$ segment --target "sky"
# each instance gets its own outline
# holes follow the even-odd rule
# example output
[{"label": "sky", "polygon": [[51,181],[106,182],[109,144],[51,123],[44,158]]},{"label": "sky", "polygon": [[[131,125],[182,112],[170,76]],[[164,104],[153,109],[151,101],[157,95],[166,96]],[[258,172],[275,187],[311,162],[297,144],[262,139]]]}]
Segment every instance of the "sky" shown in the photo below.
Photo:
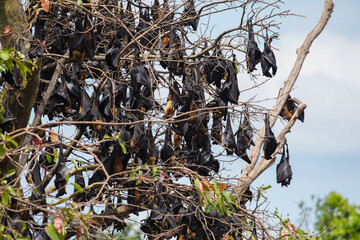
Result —
[{"label": "sky", "polygon": [[[298,122],[287,136],[293,173],[293,179],[289,187],[282,187],[276,183],[276,163],[255,181],[252,186],[272,185],[271,189],[267,191],[271,209],[277,208],[284,217],[288,215],[295,224],[301,212],[297,204],[304,200],[309,206],[314,207],[311,197],[320,198],[333,191],[340,193],[352,203],[360,205],[360,189],[355,185],[360,179],[360,164],[358,152],[360,145],[359,137],[360,133],[360,112],[358,111],[360,102],[360,82],[357,72],[360,62],[358,55],[360,51],[360,32],[358,28],[360,21],[360,0],[334,0],[335,6],[331,19],[323,32],[314,42],[306,59],[298,79],[291,94],[307,105],[304,123]],[[279,88],[286,79],[296,58],[296,49],[300,47],[308,32],[315,26],[322,12],[324,1],[296,0],[288,0],[284,7],[290,9],[295,13],[306,16],[305,18],[297,17],[288,17],[283,20],[280,32],[280,39],[273,44],[280,50],[275,52],[278,65],[278,72],[269,84],[271,89]],[[278,121],[274,129],[275,135],[280,131],[281,123]],[[314,221],[310,216],[309,221]],[[278,160],[282,157],[278,154]]]}]

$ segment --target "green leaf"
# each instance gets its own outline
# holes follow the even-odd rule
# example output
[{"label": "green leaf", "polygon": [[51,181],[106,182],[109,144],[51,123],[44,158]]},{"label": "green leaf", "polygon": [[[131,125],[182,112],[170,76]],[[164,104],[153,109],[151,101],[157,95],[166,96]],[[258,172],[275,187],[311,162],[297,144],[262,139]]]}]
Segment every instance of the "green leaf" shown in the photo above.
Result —
[{"label": "green leaf", "polygon": [[9,192],[5,190],[2,194],[1,197],[2,204],[5,206],[9,206],[8,205],[10,201],[10,197]]},{"label": "green leaf", "polygon": [[1,145],[0,148],[0,157],[1,157],[5,154],[6,150],[5,146]]},{"label": "green leaf", "polygon": [[46,154],[46,160],[50,163],[54,162],[53,161],[52,157],[48,154]]},{"label": "green leaf", "polygon": [[269,185],[265,187],[262,187],[262,191],[263,189],[264,191],[269,189],[273,187],[270,185]]},{"label": "green leaf", "polygon": [[118,138],[119,145],[120,145],[124,154],[127,154],[127,151],[125,145],[121,140],[122,139]]},{"label": "green leaf", "polygon": [[0,52],[0,58],[5,61],[6,61],[10,58],[10,54],[8,49],[2,49]]},{"label": "green leaf", "polygon": [[82,187],[78,184],[76,183],[71,183],[75,186],[74,187],[78,192],[83,193],[84,191]]},{"label": "green leaf", "polygon": [[53,162],[57,162],[58,158],[58,154],[59,155],[57,150],[54,148],[54,157]]},{"label": "green leaf", "polygon": [[216,202],[209,202],[209,203],[205,211],[207,213],[208,213],[214,209],[216,208]]},{"label": "green leaf", "polygon": [[7,173],[4,178],[8,178],[12,176],[16,173],[16,169],[10,169]]},{"label": "green leaf", "polygon": [[29,240],[31,238],[25,237],[17,237],[16,240]]},{"label": "green leaf", "polygon": [[232,203],[232,199],[230,193],[226,191],[223,191],[222,194],[227,205],[235,212],[236,212],[236,210],[233,205]]},{"label": "green leaf", "polygon": [[6,187],[7,191],[12,195],[16,196],[17,195],[15,189],[11,186],[10,185]]},{"label": "green leaf", "polygon": [[50,222],[46,228],[46,232],[50,238],[52,240],[63,240],[65,239],[64,236],[63,236],[57,232],[57,231],[52,224],[51,225]]}]

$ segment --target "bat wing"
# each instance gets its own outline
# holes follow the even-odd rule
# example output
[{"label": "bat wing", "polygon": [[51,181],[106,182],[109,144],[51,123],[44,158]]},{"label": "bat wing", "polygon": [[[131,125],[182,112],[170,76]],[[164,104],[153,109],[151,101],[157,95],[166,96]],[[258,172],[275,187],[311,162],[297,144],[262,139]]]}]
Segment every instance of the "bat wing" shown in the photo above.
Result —
[{"label": "bat wing", "polygon": [[286,150],[286,157],[285,154],[285,146],[283,149],[282,157],[280,162],[277,166],[276,172],[277,174],[277,183],[281,183],[281,186],[288,186],[290,183],[292,179],[292,175],[293,175],[291,167],[289,162],[289,158],[288,147]]},{"label": "bat wing", "polygon": [[69,171],[69,170],[65,165],[65,160],[63,154],[63,145],[60,141],[59,151],[59,155],[58,159],[59,163],[56,170],[56,174],[55,185],[58,192],[55,197],[59,197],[65,194],[66,194],[65,186],[67,181],[67,179],[66,178]]},{"label": "bat wing", "polygon": [[268,114],[265,114],[265,132],[263,150],[265,159],[269,160],[271,159],[271,155],[275,152],[277,145],[276,140],[274,134],[271,129],[270,124],[268,117]]},{"label": "bat wing", "polygon": [[225,146],[227,153],[227,155],[231,155],[233,154],[233,150],[237,148],[236,147],[235,137],[232,129],[230,116],[228,116],[227,119],[227,121],[225,129],[223,136],[223,145]]}]

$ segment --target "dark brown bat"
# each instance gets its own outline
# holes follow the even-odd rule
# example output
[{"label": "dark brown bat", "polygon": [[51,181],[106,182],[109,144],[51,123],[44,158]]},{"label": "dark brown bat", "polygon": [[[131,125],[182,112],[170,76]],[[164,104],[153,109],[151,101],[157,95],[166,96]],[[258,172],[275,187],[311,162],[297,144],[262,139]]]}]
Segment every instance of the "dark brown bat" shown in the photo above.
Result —
[{"label": "dark brown bat", "polygon": [[289,161],[289,154],[288,147],[286,144],[286,155],[285,152],[285,146],[284,146],[282,155],[280,163],[278,164],[276,169],[277,179],[277,183],[281,183],[281,186],[285,186],[287,187],[290,183],[292,179],[293,171],[292,173],[291,167]]},{"label": "dark brown bat", "polygon": [[[273,38],[266,37],[264,44],[264,49],[261,56],[261,64],[263,75],[268,76],[266,77],[271,77],[275,75],[277,71],[276,59],[274,54],[272,50],[271,49],[271,42]],[[270,71],[271,68],[272,70],[272,74],[268,71]]]},{"label": "dark brown bat", "polygon": [[258,63],[260,62],[262,54],[260,50],[259,49],[254,37],[253,27],[252,23],[252,19],[250,19],[247,21],[248,33],[248,39],[246,57],[247,67],[248,73],[252,72],[257,68],[255,68]]},{"label": "dark brown bat", "polygon": [[236,150],[236,146],[235,137],[232,128],[231,124],[231,120],[230,115],[228,115],[224,133],[223,136],[224,134],[223,140],[223,144],[226,150],[227,154],[228,155],[232,155],[234,151],[235,148]]},{"label": "dark brown bat", "polygon": [[277,145],[276,139],[271,129],[269,120],[268,115],[269,114],[265,114],[265,130],[264,143],[263,148],[264,158],[268,160],[271,160],[271,155],[275,152]]},{"label": "dark brown bat", "polygon": [[253,223],[253,227],[250,237],[246,240],[258,240],[256,227],[255,220],[254,218]]},{"label": "dark brown bat", "polygon": [[[281,111],[279,115],[289,121],[290,120],[297,109],[298,107],[294,100],[292,99],[290,95],[289,95],[287,100],[284,105],[284,106]],[[304,122],[304,111],[299,115],[298,119],[302,122]]]},{"label": "dark brown bat", "polygon": [[194,31],[196,31],[198,26],[199,20],[199,16],[195,9],[195,7],[194,0],[189,0],[185,3],[183,15],[183,19],[186,21],[181,25],[186,26],[191,26]]},{"label": "dark brown bat", "polygon": [[220,97],[225,104],[229,102],[235,104],[237,104],[240,93],[238,86],[238,82],[236,68],[236,58],[234,54],[233,57],[233,63],[227,67],[227,71],[228,75],[226,82],[223,85],[220,92]]},{"label": "dark brown bat", "polygon": [[248,163],[250,164],[251,162],[246,152],[246,150],[250,148],[250,145],[255,145],[252,139],[254,134],[252,129],[250,125],[250,122],[247,115],[244,118],[244,123],[240,125],[238,131],[236,132],[237,138],[237,142],[236,146],[235,153]]},{"label": "dark brown bat", "polygon": [[69,169],[64,165],[66,164],[65,159],[63,155],[63,145],[61,141],[61,139],[59,145],[58,165],[56,169],[56,174],[55,185],[58,192],[55,197],[59,197],[65,194],[66,194],[66,187],[67,180],[66,178],[69,171]]},{"label": "dark brown bat", "polygon": [[164,143],[163,147],[161,151],[161,158],[163,162],[165,162],[170,165],[170,166],[174,164],[175,160],[175,151],[174,147],[172,143],[171,134],[171,130],[170,126],[166,128],[165,133]]},{"label": "dark brown bat", "polygon": [[10,109],[10,90],[8,90],[6,96],[6,106],[4,116],[3,115],[4,119],[3,122],[0,123],[0,130],[1,128],[3,133],[8,132],[8,133],[12,132],[15,128],[15,123],[16,125],[17,120],[11,112]]},{"label": "dark brown bat", "polygon": [[[213,56],[207,57],[204,60],[204,62],[201,69],[201,73],[204,75],[206,80],[209,84],[214,83],[217,88],[220,89],[221,87],[221,80],[225,77],[226,73],[227,62],[223,59],[222,60],[221,52],[217,47],[213,54]],[[207,47],[207,43],[205,41],[205,48]]]}]

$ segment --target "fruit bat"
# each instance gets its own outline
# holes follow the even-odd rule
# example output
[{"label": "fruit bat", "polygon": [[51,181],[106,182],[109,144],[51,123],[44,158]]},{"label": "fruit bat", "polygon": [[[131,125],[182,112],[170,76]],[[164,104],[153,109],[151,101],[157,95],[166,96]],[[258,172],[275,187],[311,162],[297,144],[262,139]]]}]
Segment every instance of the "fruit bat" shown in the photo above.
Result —
[{"label": "fruit bat", "polygon": [[246,240],[258,240],[256,228],[255,221],[254,219],[253,223],[253,227],[250,237]]},{"label": "fruit bat", "polygon": [[248,186],[243,193],[240,201],[240,206],[244,206],[249,200],[251,203],[253,196],[253,194],[250,188],[250,186]]},{"label": "fruit bat", "polygon": [[45,230],[43,229],[39,230],[34,234],[34,235],[32,239],[35,240],[48,240],[50,239],[47,234]]},{"label": "fruit bat", "polygon": [[108,80],[107,82],[107,86],[104,92],[101,100],[99,103],[99,111],[106,120],[109,121],[113,120],[113,115],[112,111],[114,106],[113,99],[112,82],[109,78]]},{"label": "fruit bat", "polygon": [[[81,100],[80,107],[78,112],[79,113],[74,116],[74,121],[77,121],[86,120],[86,117],[87,115],[93,108],[90,97],[89,96],[86,91],[82,88],[81,89]],[[90,120],[89,118],[88,120]]]},{"label": "fruit bat", "polygon": [[30,46],[29,49],[29,51],[28,55],[30,59],[36,58],[37,57],[41,57],[43,54],[45,50],[43,43],[38,44],[38,42],[37,44],[35,40]]},{"label": "fruit bat", "polygon": [[225,104],[228,102],[235,104],[237,104],[240,93],[238,86],[237,74],[236,70],[235,55],[234,56],[234,62],[227,68],[228,76],[226,81],[223,85],[220,92],[220,97]]},{"label": "fruit bat", "polygon": [[67,181],[67,175],[69,171],[69,169],[64,165],[66,164],[65,159],[63,153],[63,145],[61,141],[60,139],[59,148],[58,165],[56,170],[56,174],[55,185],[58,192],[55,197],[59,197],[65,194],[66,194],[66,188],[65,188]]},{"label": "fruit bat", "polygon": [[264,158],[268,160],[271,160],[271,155],[275,152],[277,145],[276,139],[271,129],[269,120],[268,115],[269,114],[265,114],[265,130],[264,143],[263,148]]},{"label": "fruit bat", "polygon": [[153,21],[155,21],[161,18],[162,16],[162,11],[161,9],[159,0],[154,0],[154,3],[151,8],[151,13]]},{"label": "fruit bat", "polygon": [[180,37],[176,34],[176,30],[173,26],[170,30],[169,42],[166,46],[167,50],[168,53],[166,53],[162,54],[162,58],[167,60],[165,61],[160,61],[160,65],[165,69],[167,68],[171,74],[178,76],[182,76],[184,73],[185,63],[184,65],[183,56],[186,54],[184,50],[180,50],[181,46],[181,41]]},{"label": "fruit bat", "polygon": [[[80,187],[84,189],[85,187],[85,183],[83,175],[83,173],[81,172],[75,174],[75,183],[77,183]],[[79,194],[75,197],[73,199],[74,202],[84,202],[86,199],[85,192],[81,193],[77,193]],[[74,193],[78,191],[75,188],[74,187]],[[82,165],[78,164],[79,167]],[[83,206],[82,209],[80,210],[83,210]]]},{"label": "fruit bat", "polygon": [[65,76],[65,85],[68,91],[71,105],[71,108],[77,110],[79,109],[82,97],[81,92],[81,86],[78,81],[74,78],[70,79],[69,77]]},{"label": "fruit bat", "polygon": [[194,0],[189,0],[185,3],[184,8],[183,16],[182,18],[186,21],[181,25],[186,26],[191,26],[194,31],[196,31],[198,26],[199,20],[199,16],[195,9],[195,7]]},{"label": "fruit bat", "polygon": [[[217,88],[220,89],[221,87],[221,80],[225,77],[227,64],[225,60],[223,58],[222,60],[221,51],[217,49],[214,52],[213,56],[208,57],[204,59],[204,62],[201,69],[201,73],[204,75],[206,80],[209,84],[214,83]],[[205,47],[206,49],[207,45],[205,42]]]},{"label": "fruit bat", "polygon": [[[34,201],[36,205],[41,206],[42,206],[46,205],[45,190],[42,184],[42,181],[40,173],[40,166],[38,162],[36,161],[34,162],[33,162],[31,166],[32,170],[31,171],[29,175],[28,173],[27,179],[28,181],[33,182],[35,189],[32,193],[31,198],[30,196],[30,201]],[[37,209],[34,209],[33,212],[35,214],[39,213],[41,211]]]},{"label": "fruit bat", "polygon": [[20,88],[20,84],[21,76],[20,71],[17,66],[17,64],[13,61],[14,66],[12,71],[6,71],[2,73],[2,74],[4,81],[8,83],[15,88],[19,89]]},{"label": "fruit bat", "polygon": [[222,123],[221,118],[217,118],[213,117],[213,124],[211,130],[211,137],[214,139],[212,143],[216,145],[221,144],[222,144]]},{"label": "fruit bat", "polygon": [[[105,58],[105,61],[110,70],[116,70],[118,67],[120,60],[120,48],[116,46],[117,44],[115,43],[116,45],[113,44],[113,46],[107,50]],[[115,38],[114,43],[115,41],[120,43],[120,39],[119,41],[115,36],[116,40]]]},{"label": "fruit bat", "polygon": [[219,162],[214,157],[212,154],[211,149],[210,139],[208,135],[205,135],[204,140],[204,146],[202,150],[199,154],[196,162],[198,166],[199,164],[198,170],[199,174],[203,176],[208,176],[209,172],[209,169],[214,171],[214,172],[218,173],[220,166]]},{"label": "fruit bat", "polygon": [[[294,100],[292,99],[290,95],[289,94],[288,98],[285,103],[284,106],[281,111],[279,115],[289,121],[290,120],[297,109],[298,107]],[[298,119],[302,122],[304,122],[304,111],[299,115]]]},{"label": "fruit bat", "polygon": [[57,87],[53,94],[51,95],[49,104],[47,114],[50,120],[52,120],[52,119],[56,113],[59,114],[64,113],[66,109],[67,109],[71,106],[71,102],[68,89],[67,88],[65,84],[65,80],[66,79],[62,78],[61,82]]},{"label": "fruit bat", "polygon": [[4,121],[1,123],[0,124],[0,129],[1,129],[3,133],[8,132],[8,133],[14,130],[15,129],[15,125],[17,121],[17,120],[11,112],[10,109],[10,92],[8,89],[6,97],[6,105],[5,112],[3,116],[4,117]]},{"label": "fruit bat", "polygon": [[75,23],[75,31],[69,42],[69,57],[74,60],[73,67],[73,76],[80,78],[81,64],[85,58],[91,58],[95,55],[93,51],[95,47],[91,40],[96,38],[93,35],[93,30],[89,30],[92,28],[90,21],[87,16],[79,16]]},{"label": "fruit bat", "polygon": [[163,162],[165,162],[171,165],[175,162],[175,151],[174,147],[172,143],[171,134],[171,128],[169,127],[167,127],[165,131],[165,133],[164,144],[160,154],[160,156]]},{"label": "fruit bat", "polygon": [[181,104],[182,101],[180,97],[180,91],[179,86],[176,80],[172,79],[172,83],[170,89],[169,87],[169,92],[168,96],[167,105],[165,111],[165,113],[166,117],[170,117],[174,115],[175,110],[179,104]]},{"label": "fruit bat", "polygon": [[[271,49],[271,42],[273,38],[266,37],[264,44],[264,49],[261,56],[261,66],[263,74],[264,75],[268,77],[271,77],[275,75],[277,70],[276,59],[274,54],[272,50]],[[271,67],[272,71],[272,75],[269,71]]]},{"label": "fruit bat", "polygon": [[248,73],[252,72],[256,69],[255,66],[260,62],[262,54],[260,50],[259,49],[254,37],[253,27],[252,23],[252,19],[250,19],[247,21],[248,33],[248,39],[246,57],[247,67]]},{"label": "fruit bat", "polygon": [[246,152],[246,150],[250,148],[250,145],[255,145],[252,139],[254,133],[250,125],[250,123],[247,116],[245,116],[244,119],[244,123],[240,125],[238,131],[236,132],[237,138],[237,142],[236,146],[235,153],[248,163],[250,164],[251,162]]},{"label": "fruit bat", "polygon": [[146,135],[148,139],[148,146],[146,150],[147,151],[147,155],[146,160],[147,164],[152,165],[156,164],[159,156],[159,152],[157,147],[155,144],[154,139],[152,133],[151,124],[149,124],[148,128],[146,131]]},{"label": "fruit bat", "polygon": [[90,21],[87,16],[78,16],[75,23],[75,31],[73,35],[70,39],[69,46],[69,57],[74,59],[75,62],[79,63],[83,61],[85,57],[90,58],[92,58],[94,53],[92,47],[90,38],[92,34],[92,30],[89,32],[91,25]]},{"label": "fruit bat", "polygon": [[276,169],[277,179],[277,183],[281,183],[281,186],[285,186],[287,187],[290,183],[292,179],[292,175],[293,175],[290,164],[289,163],[289,154],[288,147],[286,144],[286,156],[285,153],[285,146],[284,146],[282,155],[280,163],[278,164]]},{"label": "fruit bat", "polygon": [[148,145],[148,139],[145,133],[144,125],[142,124],[134,124],[132,127],[131,134],[131,138],[130,145],[132,152],[140,152],[138,151],[143,150],[147,149]]},{"label": "fruit bat", "polygon": [[150,79],[149,74],[147,70],[142,64],[138,64],[136,63],[138,58],[137,55],[134,59],[134,63],[132,68],[131,69],[130,73],[131,79],[131,85],[133,89],[131,89],[135,92],[139,92],[141,87],[143,86],[147,89],[148,93],[151,93],[152,91]]},{"label": "fruit bat", "polygon": [[[101,182],[105,180],[105,176],[104,171],[105,171],[110,175],[118,173],[120,173],[126,170],[127,165],[130,158],[130,156],[127,152],[127,150],[125,154],[124,150],[117,141],[115,141],[113,146],[111,147],[113,148],[110,154],[102,155],[98,156],[99,160],[103,163],[104,169],[96,171],[93,175],[89,180],[89,185],[93,184],[94,183]],[[121,133],[121,140],[123,137]]]},{"label": "fruit bat", "polygon": [[226,150],[228,156],[233,154],[233,150],[237,148],[236,147],[235,137],[232,129],[230,116],[227,116],[227,121],[224,133],[223,139],[223,144]]}]

